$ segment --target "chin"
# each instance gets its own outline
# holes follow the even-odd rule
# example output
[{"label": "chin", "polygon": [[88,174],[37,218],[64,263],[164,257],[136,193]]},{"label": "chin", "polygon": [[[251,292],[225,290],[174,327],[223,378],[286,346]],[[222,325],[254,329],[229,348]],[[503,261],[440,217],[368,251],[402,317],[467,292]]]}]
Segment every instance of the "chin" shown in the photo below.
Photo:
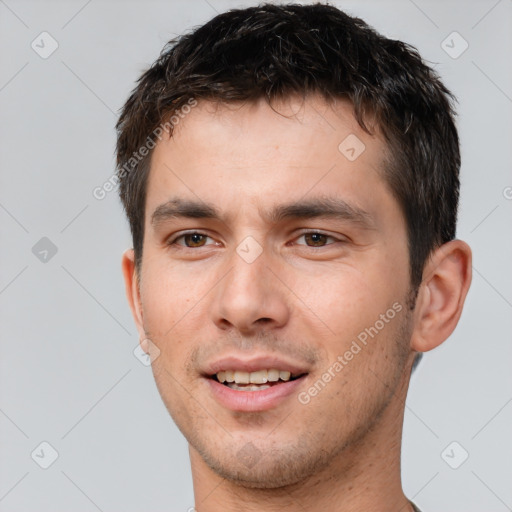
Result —
[{"label": "chin", "polygon": [[278,462],[272,463],[262,462],[251,468],[244,468],[240,467],[236,468],[231,467],[227,464],[209,464],[211,469],[220,476],[242,487],[254,489],[274,489],[288,487],[299,483],[310,476],[309,472],[301,470],[303,469]]},{"label": "chin", "polygon": [[295,446],[290,446],[286,449],[282,447],[277,449],[270,447],[258,449],[252,442],[248,442],[230,456],[227,449],[220,458],[202,447],[195,447],[205,463],[219,476],[242,487],[256,489],[274,489],[292,486],[300,483],[316,474],[331,462],[334,454],[328,450],[318,450],[304,442],[300,442]]}]

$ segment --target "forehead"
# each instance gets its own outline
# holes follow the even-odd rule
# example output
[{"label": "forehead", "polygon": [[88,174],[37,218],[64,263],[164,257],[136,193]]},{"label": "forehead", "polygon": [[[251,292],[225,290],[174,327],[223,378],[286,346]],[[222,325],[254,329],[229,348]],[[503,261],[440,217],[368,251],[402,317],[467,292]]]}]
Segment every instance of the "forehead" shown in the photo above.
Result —
[{"label": "forehead", "polygon": [[[371,136],[362,129],[355,119],[351,102],[338,98],[329,103],[320,95],[311,95],[306,99],[296,96],[291,96],[281,100],[275,100],[269,105],[264,98],[253,101],[224,103],[201,100],[193,107],[172,117],[175,123],[172,138],[160,141],[155,152],[165,151],[168,144],[176,149],[188,145],[199,146],[212,152],[216,149],[226,157],[226,149],[232,158],[242,158],[250,151],[257,151],[258,161],[273,160],[277,151],[289,150],[288,158],[300,164],[306,162],[311,163],[329,155],[336,159],[342,155],[349,161],[354,162],[360,154],[366,163],[370,163],[374,155],[380,160],[379,155],[374,153],[375,149],[382,157],[382,150],[386,148],[376,125],[375,135]],[[202,156],[195,154],[194,159]]]},{"label": "forehead", "polygon": [[389,195],[382,171],[386,147],[379,134],[371,135],[363,131],[353,116],[352,106],[345,100],[336,100],[336,104],[328,104],[320,96],[312,96],[305,100],[293,97],[268,105],[264,99],[253,102],[221,104],[200,100],[196,106],[180,116],[172,137],[162,139],[154,149],[147,188],[146,221],[158,206],[172,197],[180,196],[186,199],[203,201],[227,209],[264,211],[279,202],[317,196],[338,195],[355,206],[365,209],[362,203],[375,201],[379,194]]}]

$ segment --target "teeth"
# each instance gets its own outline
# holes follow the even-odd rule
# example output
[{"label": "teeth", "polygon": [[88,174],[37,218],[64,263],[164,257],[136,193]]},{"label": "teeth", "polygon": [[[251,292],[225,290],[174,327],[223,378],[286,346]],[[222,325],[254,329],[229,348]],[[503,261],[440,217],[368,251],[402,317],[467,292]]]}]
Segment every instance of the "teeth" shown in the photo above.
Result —
[{"label": "teeth", "polygon": [[279,379],[280,372],[279,371],[275,369],[270,369],[272,370],[268,370],[267,374],[267,378],[269,382],[277,382]]},{"label": "teeth", "polygon": [[279,374],[279,378],[284,381],[288,381],[290,379],[291,373],[288,371],[280,371]]},{"label": "teeth", "polygon": [[234,382],[238,384],[249,384],[250,380],[249,379],[249,373],[244,371],[235,371],[234,374]]},{"label": "teeth", "polygon": [[[266,370],[264,369],[253,372],[237,371],[221,371],[216,374],[218,381],[222,383],[227,382],[227,383],[244,384],[256,384],[260,385],[269,382],[277,382],[278,380],[289,381],[291,377],[291,373],[288,371],[280,371],[276,369],[272,369]],[[258,389],[262,389],[261,385]]]},{"label": "teeth", "polygon": [[268,374],[267,370],[261,370],[259,371],[253,372],[249,374],[249,377],[250,383],[255,384],[264,384],[267,382],[268,378]]},{"label": "teeth", "polygon": [[232,389],[240,391],[261,391],[270,387],[270,385],[266,384],[261,385],[251,384],[238,386],[236,383],[229,383],[228,386]]}]

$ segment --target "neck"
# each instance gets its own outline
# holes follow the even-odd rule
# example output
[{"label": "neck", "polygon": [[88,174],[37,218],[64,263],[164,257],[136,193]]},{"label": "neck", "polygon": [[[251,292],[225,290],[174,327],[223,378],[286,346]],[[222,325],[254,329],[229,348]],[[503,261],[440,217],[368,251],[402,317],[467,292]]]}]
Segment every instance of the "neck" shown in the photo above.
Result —
[{"label": "neck", "polygon": [[195,506],[196,512],[237,512],[241,510],[248,512],[288,512],[300,510],[311,512],[361,512],[412,512],[412,506],[403,493],[401,482],[400,451],[404,410],[404,401],[407,393],[408,379],[404,379],[403,383],[387,407],[371,429],[356,442],[341,451],[326,467],[304,480],[282,488],[272,489],[247,488],[219,476],[208,467],[193,447],[189,446],[194,488]]}]

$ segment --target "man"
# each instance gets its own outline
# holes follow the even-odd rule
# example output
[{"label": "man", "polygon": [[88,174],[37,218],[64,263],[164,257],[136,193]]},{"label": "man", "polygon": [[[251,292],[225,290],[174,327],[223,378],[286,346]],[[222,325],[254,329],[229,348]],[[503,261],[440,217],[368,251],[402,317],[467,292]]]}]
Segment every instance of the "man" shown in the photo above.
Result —
[{"label": "man", "polygon": [[327,5],[265,5],[223,13],[201,27],[169,43],[158,60],[142,77],[125,105],[118,123],[118,172],[120,192],[133,235],[133,248],[125,252],[122,263],[127,295],[144,350],[150,354],[154,376],[164,404],[189,443],[196,511],[252,511],[407,512],[418,509],[403,494],[400,473],[400,450],[405,398],[415,358],[446,341],[458,322],[471,278],[471,251],[465,243],[455,239],[460,159],[450,93],[412,47],[382,37],[361,21]]}]

